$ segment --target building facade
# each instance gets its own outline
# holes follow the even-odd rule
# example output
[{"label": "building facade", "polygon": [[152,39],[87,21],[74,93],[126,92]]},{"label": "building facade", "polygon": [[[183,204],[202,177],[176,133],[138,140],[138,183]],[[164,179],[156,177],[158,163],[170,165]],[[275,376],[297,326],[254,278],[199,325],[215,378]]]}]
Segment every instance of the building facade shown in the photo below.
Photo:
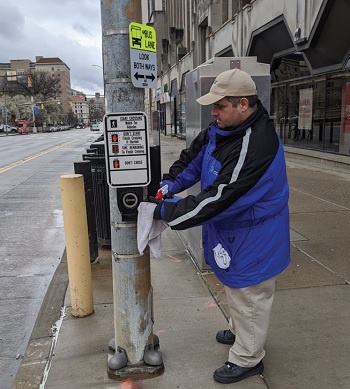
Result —
[{"label": "building facade", "polygon": [[148,22],[156,28],[157,38],[158,85],[155,93],[156,109],[161,112],[163,133],[186,138],[186,74],[214,57],[256,57],[257,62],[270,65],[271,82],[270,112],[282,141],[291,146],[317,150],[350,156],[350,24],[347,19],[350,14],[350,0],[345,0],[149,0],[148,5]]},{"label": "building facade", "polygon": [[88,125],[90,122],[90,114],[89,103],[84,95],[80,94],[73,94],[71,98],[72,100],[72,107],[73,115],[76,117],[78,124]]},{"label": "building facade", "polygon": [[105,112],[105,102],[104,97],[103,95],[102,97],[100,93],[95,93],[95,97],[90,97],[88,98],[89,106],[90,118],[90,123],[97,123],[102,122]]},{"label": "building facade", "polygon": [[70,68],[60,58],[56,57],[50,58],[45,58],[37,55],[35,65],[35,70],[49,72],[52,78],[57,78],[60,82],[60,92],[55,99],[58,103],[62,105],[63,111],[64,113],[68,113],[71,108],[71,89],[70,72]]}]

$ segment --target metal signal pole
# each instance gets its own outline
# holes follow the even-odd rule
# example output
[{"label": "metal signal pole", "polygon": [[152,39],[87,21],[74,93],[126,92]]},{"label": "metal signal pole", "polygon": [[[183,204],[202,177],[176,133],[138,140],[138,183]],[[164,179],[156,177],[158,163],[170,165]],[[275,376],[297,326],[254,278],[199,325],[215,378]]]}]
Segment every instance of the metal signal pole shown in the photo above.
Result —
[{"label": "metal signal pole", "polygon": [[[164,366],[157,336],[153,334],[153,296],[150,272],[150,255],[149,250],[142,255],[138,254],[137,241],[137,224],[136,219],[138,202],[132,210],[128,201],[138,198],[143,202],[146,198],[146,188],[123,188],[122,190],[110,187],[111,233],[114,310],[114,318],[115,338],[109,342],[109,348],[114,350],[114,355],[109,358],[108,365],[108,372],[110,377],[120,379],[131,376],[141,378],[160,375],[164,370]],[[106,114],[138,112],[144,111],[144,90],[133,86],[131,78],[131,71],[129,33],[129,26],[131,22],[141,22],[141,0],[101,0],[102,43],[105,99],[106,103]],[[123,209],[126,204],[128,210]]]}]

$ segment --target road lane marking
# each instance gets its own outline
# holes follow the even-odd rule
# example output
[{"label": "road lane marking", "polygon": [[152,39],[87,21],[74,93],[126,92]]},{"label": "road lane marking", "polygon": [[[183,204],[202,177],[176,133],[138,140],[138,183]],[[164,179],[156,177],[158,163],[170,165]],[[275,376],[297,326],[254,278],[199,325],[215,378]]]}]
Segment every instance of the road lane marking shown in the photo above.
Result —
[{"label": "road lane marking", "polygon": [[74,142],[76,142],[79,140],[72,140],[62,144],[43,151],[33,155],[25,158],[21,160],[0,168],[0,174],[10,170],[21,165],[39,157],[56,150]]}]

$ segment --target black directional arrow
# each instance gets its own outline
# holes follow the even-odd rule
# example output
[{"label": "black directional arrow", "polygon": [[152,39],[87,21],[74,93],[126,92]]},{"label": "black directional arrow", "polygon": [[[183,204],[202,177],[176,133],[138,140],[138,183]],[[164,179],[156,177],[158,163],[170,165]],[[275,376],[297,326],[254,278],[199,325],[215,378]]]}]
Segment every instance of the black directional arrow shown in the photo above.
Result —
[{"label": "black directional arrow", "polygon": [[153,73],[150,75],[146,75],[145,79],[146,78],[147,79],[151,79],[151,81],[154,81],[155,77],[153,74]]},{"label": "black directional arrow", "polygon": [[143,74],[139,74],[137,71],[134,76],[137,80],[140,78],[144,78],[144,75]]},{"label": "black directional arrow", "polygon": [[155,77],[153,73],[150,75],[143,74],[139,74],[137,71],[134,75],[134,76],[138,81],[139,79],[140,78],[149,79],[153,81],[154,81]]}]

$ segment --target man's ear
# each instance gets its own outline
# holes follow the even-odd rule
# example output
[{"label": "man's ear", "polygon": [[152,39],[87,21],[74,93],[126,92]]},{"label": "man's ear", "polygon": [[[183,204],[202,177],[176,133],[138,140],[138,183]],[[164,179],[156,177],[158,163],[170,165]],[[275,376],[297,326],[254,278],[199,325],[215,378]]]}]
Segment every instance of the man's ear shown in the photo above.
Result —
[{"label": "man's ear", "polygon": [[249,103],[247,98],[243,97],[240,101],[240,104],[239,102],[241,110],[244,112],[249,108]]}]

